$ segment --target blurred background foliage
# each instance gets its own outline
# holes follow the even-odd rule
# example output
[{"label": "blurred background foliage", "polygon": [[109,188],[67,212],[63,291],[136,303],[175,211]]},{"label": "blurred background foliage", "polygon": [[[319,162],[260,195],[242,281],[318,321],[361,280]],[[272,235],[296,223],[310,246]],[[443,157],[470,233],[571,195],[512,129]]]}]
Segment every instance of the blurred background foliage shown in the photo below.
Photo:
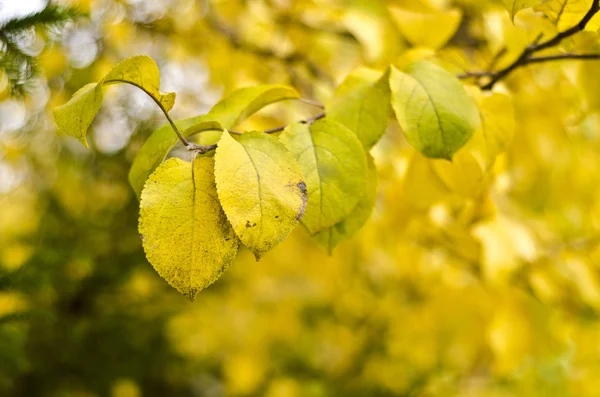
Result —
[{"label": "blurred background foliage", "polygon": [[[434,57],[456,73],[484,70],[492,63],[509,64],[537,35],[558,29],[544,13],[523,10],[513,23],[499,0],[98,0],[57,2],[2,0],[0,7],[0,291],[0,396],[256,396],[281,397],[370,396],[600,396],[600,188],[600,63],[569,62],[538,65],[518,71],[496,88],[511,95],[515,111],[514,139],[507,151],[482,168],[459,153],[454,163],[428,160],[416,154],[394,123],[374,152],[379,171],[379,194],[374,216],[358,236],[340,246],[331,257],[317,249],[301,229],[258,263],[244,251],[227,273],[192,304],[165,283],[145,260],[137,230],[138,203],[127,181],[127,171],[139,146],[164,120],[151,101],[132,87],[113,87],[92,128],[91,150],[87,151],[74,139],[57,135],[50,109],[65,102],[81,85],[98,80],[122,58],[148,53],[160,65],[163,91],[177,91],[174,119],[205,113],[220,97],[238,87],[263,83],[288,83],[298,88],[304,97],[326,103],[341,80],[356,67],[401,66],[414,59]],[[248,128],[265,129],[309,116],[315,110],[305,104],[284,103],[269,107],[244,124]],[[598,33],[592,29],[563,43],[563,48],[589,53],[598,48]],[[50,17],[23,18],[16,3],[29,12],[58,7]],[[503,107],[492,112],[509,119],[513,113]]]}]

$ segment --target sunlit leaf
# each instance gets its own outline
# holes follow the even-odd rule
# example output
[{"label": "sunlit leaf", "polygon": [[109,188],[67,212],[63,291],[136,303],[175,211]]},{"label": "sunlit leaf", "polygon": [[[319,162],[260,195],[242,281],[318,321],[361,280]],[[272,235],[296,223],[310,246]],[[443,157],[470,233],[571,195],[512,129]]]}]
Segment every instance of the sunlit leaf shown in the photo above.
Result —
[{"label": "sunlit leaf", "polygon": [[242,134],[237,141],[228,133],[222,133],[215,156],[215,174],[219,198],[228,219],[242,243],[252,251],[257,259],[283,241],[298,224],[304,212],[307,200],[306,188],[300,168],[294,157],[276,138],[260,132],[250,132]]},{"label": "sunlit leaf", "polygon": [[453,154],[465,144],[479,126],[480,120],[477,108],[474,102],[468,95],[458,79],[437,65],[426,61],[420,61],[410,65],[402,72],[392,67],[390,78],[390,85],[392,93],[392,105],[398,121],[411,145],[428,157],[452,159]]},{"label": "sunlit leaf", "polygon": [[360,142],[353,132],[341,124],[327,119],[322,119],[310,125],[298,123],[288,126],[280,137],[281,141],[296,158],[304,174],[308,193],[308,202],[302,221],[311,235],[334,225],[350,214],[363,194],[367,175],[366,155]]},{"label": "sunlit leaf", "polygon": [[259,85],[239,89],[226,96],[213,107],[208,114],[212,120],[218,121],[225,129],[231,129],[261,109],[273,103],[289,99],[294,99],[299,98],[298,92],[291,87],[284,85]]},{"label": "sunlit leaf", "polygon": [[385,132],[388,124],[388,120],[391,109],[390,100],[390,93],[388,81],[389,76],[388,72],[383,74],[369,69],[363,68],[356,71],[349,75],[339,87],[327,108],[327,115],[329,119],[334,120],[344,125],[354,132],[365,147],[369,148],[376,144]]},{"label": "sunlit leaf", "polygon": [[175,102],[175,93],[164,93],[160,92],[160,72],[155,62],[149,57],[144,55],[129,58],[120,63],[107,74],[102,82],[105,85],[120,83],[127,83],[135,86],[143,90],[155,100],[159,102],[166,111],[170,110],[173,106]]},{"label": "sunlit leaf", "polygon": [[160,78],[158,67],[150,57],[141,55],[128,58],[114,68],[98,83],[90,83],[76,92],[70,101],[54,110],[56,123],[61,131],[76,138],[87,147],[87,131],[101,106],[103,98],[103,86],[118,83],[125,83],[134,85],[142,89],[163,107],[168,110],[173,107],[175,100],[175,93],[163,93],[159,92]]},{"label": "sunlit leaf", "polygon": [[442,48],[454,35],[459,28],[462,17],[462,12],[457,9],[453,9],[445,11],[440,11],[425,13],[416,12],[395,7],[391,7],[390,11],[401,33],[412,45],[436,49]]},{"label": "sunlit leaf", "polygon": [[159,275],[186,297],[193,301],[198,292],[216,281],[236,256],[239,241],[227,219],[219,203],[214,178],[214,162],[212,158],[198,158],[192,163],[173,158],[161,164],[149,178],[142,193],[140,208],[139,230],[147,258]]},{"label": "sunlit leaf", "polygon": [[364,193],[351,213],[345,218],[331,227],[323,230],[312,236],[314,241],[316,242],[331,254],[336,246],[345,240],[350,238],[356,234],[370,218],[377,199],[377,171],[372,156],[367,155],[368,171],[366,182],[364,189]]},{"label": "sunlit leaf", "polygon": [[102,104],[103,96],[101,85],[94,83],[89,83],[76,92],[70,101],[54,110],[54,116],[60,131],[77,139],[87,148],[88,147],[87,138],[87,130],[93,121]]}]

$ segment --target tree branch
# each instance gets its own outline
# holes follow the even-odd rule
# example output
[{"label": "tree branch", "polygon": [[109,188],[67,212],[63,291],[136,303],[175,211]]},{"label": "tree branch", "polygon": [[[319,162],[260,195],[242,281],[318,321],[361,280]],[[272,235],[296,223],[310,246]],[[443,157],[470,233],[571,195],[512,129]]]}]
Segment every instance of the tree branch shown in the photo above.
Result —
[{"label": "tree branch", "polygon": [[491,77],[490,81],[480,87],[484,90],[490,90],[501,80],[509,75],[518,68],[531,64],[560,60],[577,59],[600,59],[600,55],[592,54],[565,54],[546,56],[533,56],[539,52],[557,46],[565,39],[583,31],[592,18],[600,11],[600,0],[593,0],[591,7],[578,24],[564,31],[559,33],[546,41],[540,42],[541,37],[538,37],[534,42],[524,49],[518,58],[509,65],[504,68],[497,71],[489,72],[469,72],[459,76],[459,78],[480,78]]}]

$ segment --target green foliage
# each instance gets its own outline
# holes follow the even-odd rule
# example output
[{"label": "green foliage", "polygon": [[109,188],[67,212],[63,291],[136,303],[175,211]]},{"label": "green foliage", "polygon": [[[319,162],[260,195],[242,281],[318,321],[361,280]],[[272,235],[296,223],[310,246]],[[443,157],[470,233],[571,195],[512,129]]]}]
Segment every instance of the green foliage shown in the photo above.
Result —
[{"label": "green foliage", "polygon": [[[301,221],[317,243],[331,253],[339,243],[355,234],[369,218],[376,201],[376,170],[373,160],[364,152],[379,141],[387,128],[389,115],[392,108],[409,142],[426,157],[451,159],[478,129],[482,118],[486,122],[482,129],[482,156],[491,164],[510,139],[511,106],[500,96],[483,99],[481,113],[458,79],[439,66],[425,61],[409,64],[402,73],[394,67],[383,73],[362,69],[350,75],[341,85],[324,113],[310,120],[265,132],[234,132],[240,138],[233,138],[228,131],[270,103],[299,98],[295,89],[282,85],[248,87],[237,90],[217,103],[206,115],[173,122],[167,113],[174,105],[175,94],[162,94],[159,90],[160,77],[155,63],[146,56],[127,59],[111,70],[99,84],[90,84],[78,91],[69,102],[54,111],[60,129],[79,139],[87,147],[86,133],[102,102],[102,85],[127,82],[145,91],[164,112],[170,124],[155,131],[138,153],[128,178],[137,194],[143,180],[140,229],[148,259],[160,275],[191,300],[203,288],[213,283],[235,256],[228,230],[232,229],[240,241],[253,252],[257,260],[284,240]],[[203,154],[216,149],[214,175],[218,193],[217,206],[209,211],[226,214],[226,218],[212,219],[213,227],[192,225],[185,229],[183,218],[197,220],[207,203],[197,201],[194,187],[179,184],[186,181],[182,163],[167,162],[168,167],[160,165],[176,143],[178,137],[187,149]],[[203,249],[195,231],[206,227],[210,230],[202,238],[210,239],[211,248]],[[185,237],[185,246],[208,253],[179,252],[177,244]],[[475,158],[462,156],[460,164],[465,161],[479,173]],[[185,139],[200,132],[199,144],[191,144]],[[277,138],[267,134],[282,132]],[[183,194],[180,185],[189,187]],[[451,171],[446,178],[454,179]]]}]

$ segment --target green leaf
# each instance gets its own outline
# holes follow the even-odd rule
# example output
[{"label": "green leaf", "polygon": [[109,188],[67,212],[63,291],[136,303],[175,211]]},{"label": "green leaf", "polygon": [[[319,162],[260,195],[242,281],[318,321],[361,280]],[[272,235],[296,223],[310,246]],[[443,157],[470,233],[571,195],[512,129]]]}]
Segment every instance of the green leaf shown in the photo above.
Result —
[{"label": "green leaf", "polygon": [[336,246],[355,235],[360,230],[370,217],[376,202],[377,196],[377,171],[372,156],[367,154],[368,172],[364,188],[364,193],[350,214],[345,218],[333,226],[318,233],[312,236],[314,241],[319,245],[324,248],[331,254]]},{"label": "green leaf", "polygon": [[512,21],[516,15],[520,11],[527,8],[530,8],[540,3],[543,0],[503,0],[505,7],[509,13]]},{"label": "green leaf", "polygon": [[159,91],[160,79],[158,67],[152,59],[147,56],[136,56],[125,60],[112,69],[99,83],[91,83],[78,90],[68,102],[54,110],[55,119],[60,131],[76,138],[87,148],[87,131],[94,119],[101,106],[103,98],[103,86],[118,83],[126,83],[131,84],[143,90],[168,111],[173,107],[175,99],[175,93],[164,94]]},{"label": "green leaf", "polygon": [[338,122],[326,119],[322,119],[310,125],[299,123],[292,124],[283,131],[280,137],[281,141],[296,158],[304,174],[308,192],[308,202],[302,222],[311,235],[334,225],[349,215],[362,195],[367,176],[366,155],[360,142],[353,132]]},{"label": "green leaf", "polygon": [[252,251],[257,259],[283,241],[298,224],[304,212],[307,200],[306,187],[300,167],[293,156],[278,139],[261,132],[250,132],[242,134],[237,141],[228,133],[222,133],[215,156],[215,173],[219,198],[228,219],[242,243]]},{"label": "green leaf", "polygon": [[216,281],[236,256],[239,242],[219,203],[214,178],[214,160],[210,158],[198,158],[192,163],[173,158],[160,165],[149,178],[142,193],[140,208],[139,230],[147,258],[160,276],[190,300],[194,300],[197,293]]},{"label": "green leaf", "polygon": [[398,121],[411,145],[426,156],[432,158],[443,158],[451,160],[454,153],[464,145],[478,128],[480,123],[479,113],[476,104],[468,94],[459,80],[439,66],[426,61],[419,61],[408,66],[403,73],[392,67],[390,78],[390,86],[392,94],[392,105]]},{"label": "green leaf", "polygon": [[[198,123],[216,121],[225,129],[231,129],[262,108],[272,103],[288,99],[298,98],[298,93],[293,88],[283,85],[258,85],[260,86],[242,88],[235,91],[217,103],[208,114],[194,117],[174,122],[181,131]],[[176,144],[178,140],[171,126],[167,124],[154,131],[138,152],[129,173],[129,180],[132,187],[138,197],[147,178],[166,157]],[[213,144],[219,139],[220,134],[210,137],[210,141],[202,140],[201,144]]]},{"label": "green leaf", "polygon": [[86,134],[87,130],[93,121],[102,104],[103,96],[103,92],[100,84],[94,83],[89,83],[77,91],[69,102],[56,108],[54,112],[55,119],[60,131],[77,139],[88,149],[88,145]]},{"label": "green leaf", "polygon": [[388,83],[389,71],[384,74],[365,68],[361,68],[349,75],[339,87],[327,109],[328,118],[344,125],[354,132],[362,143],[364,147],[369,148],[376,144],[385,132],[391,108],[390,101],[390,92]]}]

